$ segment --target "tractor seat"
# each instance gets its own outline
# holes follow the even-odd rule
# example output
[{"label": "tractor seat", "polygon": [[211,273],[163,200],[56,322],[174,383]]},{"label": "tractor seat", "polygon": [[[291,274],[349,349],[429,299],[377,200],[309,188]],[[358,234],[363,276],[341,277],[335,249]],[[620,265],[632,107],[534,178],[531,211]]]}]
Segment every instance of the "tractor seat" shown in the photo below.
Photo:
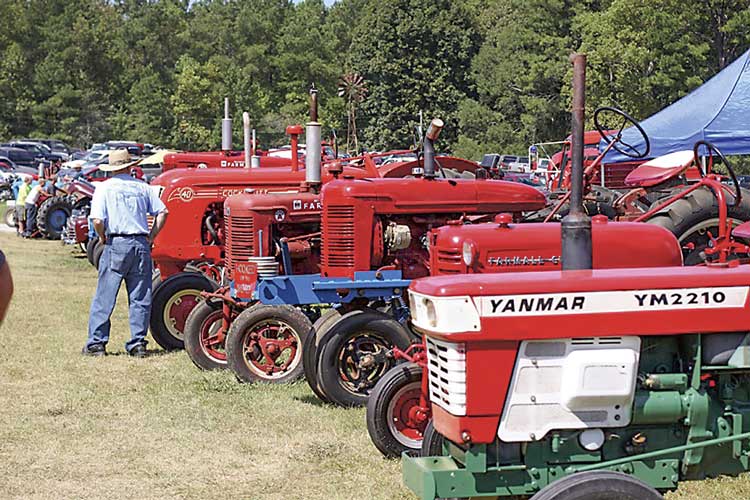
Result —
[{"label": "tractor seat", "polygon": [[732,231],[732,236],[739,238],[750,240],[750,221],[747,221],[735,227]]},{"label": "tractor seat", "polygon": [[629,187],[651,187],[660,184],[685,172],[689,166],[693,163],[694,155],[693,150],[684,150],[675,152],[658,157],[642,164],[630,172],[626,177],[624,181],[625,185]]}]

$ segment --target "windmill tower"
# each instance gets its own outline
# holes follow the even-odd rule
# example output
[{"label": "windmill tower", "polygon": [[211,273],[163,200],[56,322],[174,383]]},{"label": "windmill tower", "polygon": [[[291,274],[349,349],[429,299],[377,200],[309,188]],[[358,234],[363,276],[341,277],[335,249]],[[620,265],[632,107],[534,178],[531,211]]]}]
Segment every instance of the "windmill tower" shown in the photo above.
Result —
[{"label": "windmill tower", "polygon": [[349,73],[342,76],[339,81],[338,91],[338,95],[345,98],[348,118],[346,147],[347,153],[359,153],[356,123],[356,110],[358,106],[364,99],[368,91],[364,84],[364,78],[357,73]]}]

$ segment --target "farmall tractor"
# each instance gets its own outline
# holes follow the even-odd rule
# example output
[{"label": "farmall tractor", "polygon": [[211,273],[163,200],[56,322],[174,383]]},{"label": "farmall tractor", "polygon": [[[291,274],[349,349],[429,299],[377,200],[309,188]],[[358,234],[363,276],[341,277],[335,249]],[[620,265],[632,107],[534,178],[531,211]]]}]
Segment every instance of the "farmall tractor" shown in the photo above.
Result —
[{"label": "farmall tractor", "polygon": [[[574,57],[574,172],[570,211],[561,224],[562,270],[528,273],[436,276],[415,281],[409,289],[413,326],[424,335],[433,421],[426,429],[421,457],[403,456],[403,477],[406,485],[422,499],[472,497],[531,497],[535,500],[661,500],[661,492],[677,488],[678,481],[736,474],[750,469],[750,394],[749,322],[750,268],[736,259],[701,266],[591,270],[595,259],[594,229],[583,208],[581,191],[575,187],[582,164],[584,56]],[[750,222],[734,229],[738,238],[750,237]],[[709,156],[719,153],[709,145]],[[739,191],[729,195],[737,201]]]},{"label": "farmall tractor", "polygon": [[[410,279],[428,274],[425,234],[431,229],[458,218],[482,219],[504,210],[518,215],[545,206],[544,194],[528,186],[500,181],[448,178],[452,160],[434,158],[431,139],[438,136],[440,124],[428,134],[423,170],[420,165],[415,178],[400,179],[372,178],[357,180],[349,176],[323,185],[320,198],[315,193],[321,181],[313,177],[308,180],[311,192],[269,195],[262,198],[250,193],[229,198],[225,204],[229,264],[233,283],[229,292],[216,296],[224,305],[207,303],[196,309],[187,322],[190,333],[189,352],[198,365],[204,367],[194,354],[198,351],[218,362],[217,348],[225,345],[227,362],[241,380],[283,382],[299,377],[303,369],[314,374],[316,338],[330,331],[320,325],[346,325],[346,319],[359,316],[381,330],[375,332],[349,331],[338,327],[334,337],[326,337],[326,342],[369,359],[368,366],[352,366],[349,359],[331,379],[331,399],[342,404],[361,404],[374,380],[391,365],[384,356],[386,346],[407,347],[413,338],[397,319],[406,311],[402,296]],[[321,309],[333,305],[339,306],[325,313],[317,322],[316,333],[305,342]],[[307,171],[313,174],[316,155],[308,155]],[[295,205],[312,208],[293,219]],[[283,224],[288,220],[298,225],[294,234]],[[315,137],[317,123],[308,124],[308,133]],[[437,178],[436,164],[444,178]],[[323,222],[318,218],[322,202]]]},{"label": "farmall tractor", "polygon": [[[150,326],[152,336],[159,345],[167,350],[184,348],[183,334],[187,317],[201,299],[200,292],[213,292],[222,284],[224,273],[225,246],[224,201],[228,196],[249,191],[255,195],[273,193],[297,193],[305,180],[305,172],[296,153],[301,126],[291,126],[286,128],[292,142],[292,160],[286,159],[286,167],[173,169],[160,175],[150,183],[160,190],[160,195],[171,214],[170,219],[155,241],[152,257],[160,275],[155,280]],[[371,154],[358,158],[348,159],[340,174],[352,178],[375,177],[401,177],[410,173],[409,165],[403,162],[377,167]],[[449,162],[460,171],[476,169],[476,165],[456,159]],[[322,169],[321,182],[325,183],[333,179],[327,162]],[[314,120],[317,116],[317,99],[313,92],[311,109]],[[249,123],[245,121],[246,147],[249,143]],[[246,159],[251,156],[246,148]],[[222,141],[231,144],[231,138]]]}]

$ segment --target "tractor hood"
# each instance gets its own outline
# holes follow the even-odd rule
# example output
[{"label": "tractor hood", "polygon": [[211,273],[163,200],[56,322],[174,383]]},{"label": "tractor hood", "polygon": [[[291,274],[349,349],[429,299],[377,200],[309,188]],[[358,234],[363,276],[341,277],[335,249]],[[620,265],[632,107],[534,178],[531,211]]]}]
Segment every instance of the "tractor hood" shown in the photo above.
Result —
[{"label": "tractor hood", "polygon": [[520,212],[538,210],[544,208],[546,201],[543,193],[532,187],[516,183],[491,180],[456,179],[435,179],[413,178],[407,179],[380,178],[359,180],[349,179],[333,181],[325,185],[321,191],[326,204],[350,204],[353,199],[377,201],[376,212],[392,214],[407,213],[479,213]]}]

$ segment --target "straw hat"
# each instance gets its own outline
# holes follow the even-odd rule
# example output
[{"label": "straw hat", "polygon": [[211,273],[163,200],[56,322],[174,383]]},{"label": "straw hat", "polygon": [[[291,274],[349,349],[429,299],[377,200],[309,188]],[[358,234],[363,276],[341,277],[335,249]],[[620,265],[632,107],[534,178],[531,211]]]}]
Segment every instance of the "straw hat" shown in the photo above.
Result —
[{"label": "straw hat", "polygon": [[118,149],[111,152],[108,157],[108,163],[99,165],[98,168],[103,171],[115,171],[124,169],[136,163],[136,161],[131,161],[130,155],[126,149]]}]

